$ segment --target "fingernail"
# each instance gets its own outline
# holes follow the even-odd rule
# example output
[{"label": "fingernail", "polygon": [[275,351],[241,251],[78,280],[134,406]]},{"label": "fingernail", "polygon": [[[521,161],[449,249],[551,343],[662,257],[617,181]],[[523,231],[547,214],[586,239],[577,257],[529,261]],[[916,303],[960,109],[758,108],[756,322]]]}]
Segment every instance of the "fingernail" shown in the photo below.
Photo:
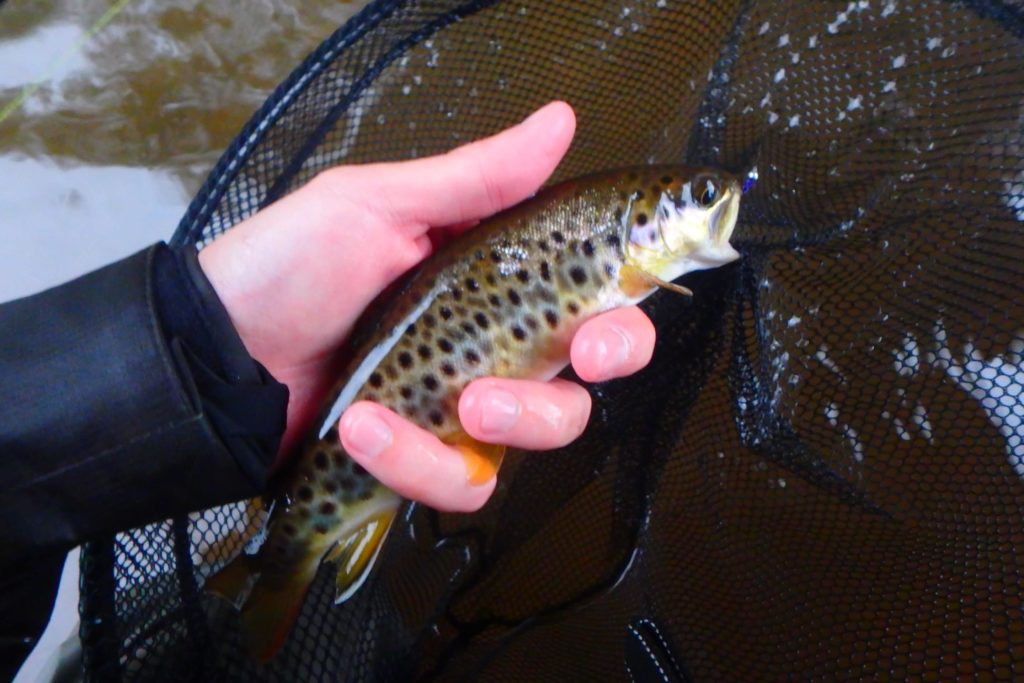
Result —
[{"label": "fingernail", "polygon": [[603,375],[612,374],[624,364],[629,357],[632,346],[631,338],[618,326],[611,326],[600,333],[594,350],[598,363],[598,367]]},{"label": "fingernail", "polygon": [[340,429],[343,440],[343,445],[350,455],[357,457],[375,458],[392,443],[392,430],[386,422],[372,413],[358,412],[355,416],[344,415],[341,421]]},{"label": "fingernail", "polygon": [[504,390],[493,388],[487,390],[480,402],[481,417],[480,422],[480,428],[483,433],[490,435],[498,435],[506,433],[514,426],[521,412],[520,404],[514,395]]}]

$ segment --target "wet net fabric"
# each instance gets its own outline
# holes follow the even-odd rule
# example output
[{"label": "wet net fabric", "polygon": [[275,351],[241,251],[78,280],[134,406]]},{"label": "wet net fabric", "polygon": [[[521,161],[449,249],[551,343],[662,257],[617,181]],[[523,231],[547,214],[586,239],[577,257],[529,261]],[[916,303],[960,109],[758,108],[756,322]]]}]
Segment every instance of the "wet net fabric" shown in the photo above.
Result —
[{"label": "wet net fabric", "polygon": [[200,245],[333,164],[425,157],[501,129],[550,99],[567,99],[577,110],[580,131],[555,179],[616,165],[687,160],[745,173],[755,166],[760,180],[744,198],[735,243],[744,259],[723,269],[687,276],[693,300],[658,294],[645,305],[660,333],[651,367],[634,377],[592,387],[596,405],[587,433],[570,447],[544,455],[509,454],[494,501],[475,515],[442,515],[414,506],[394,528],[375,575],[351,603],[333,606],[329,571],[321,571],[288,645],[270,666],[255,666],[241,650],[233,612],[201,594],[203,580],[238,552],[261,518],[242,503],[98,540],[83,553],[82,631],[87,678],[94,681],[644,680],[1018,679],[1024,676],[1024,309],[1024,10],[1021,3],[871,0],[855,2],[571,2],[436,2],[376,2],[322,45],[271,98],[226,153],[175,234],[175,241]]}]

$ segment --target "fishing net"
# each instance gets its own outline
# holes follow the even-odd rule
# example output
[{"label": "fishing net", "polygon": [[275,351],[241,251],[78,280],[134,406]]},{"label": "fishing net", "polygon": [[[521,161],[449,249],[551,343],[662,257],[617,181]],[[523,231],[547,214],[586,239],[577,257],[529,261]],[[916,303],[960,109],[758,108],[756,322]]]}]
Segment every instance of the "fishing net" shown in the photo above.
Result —
[{"label": "fishing net", "polygon": [[1024,4],[992,0],[815,2],[628,0],[621,2],[377,1],[323,43],[270,98],[223,156],[174,236],[177,244],[202,244],[333,164],[413,158],[438,153],[511,124],[552,98],[567,99],[578,111],[579,133],[555,179],[639,161],[711,163],[742,174],[756,167],[760,179],[744,198],[735,243],[744,259],[727,267],[686,277],[694,299],[658,294],[645,304],[660,333],[652,366],[636,376],[592,387],[596,407],[584,438],[557,453],[508,457],[494,501],[476,515],[448,515],[413,506],[394,529],[373,578],[351,603],[333,606],[329,571],[321,571],[288,644],[270,666],[253,665],[240,647],[235,614],[202,594],[203,581],[239,550],[260,516],[239,503],[90,543],[82,557],[82,635],[87,678],[96,681],[626,680],[737,680],[910,678],[1000,680],[1024,677],[1024,358],[1024,238]]}]

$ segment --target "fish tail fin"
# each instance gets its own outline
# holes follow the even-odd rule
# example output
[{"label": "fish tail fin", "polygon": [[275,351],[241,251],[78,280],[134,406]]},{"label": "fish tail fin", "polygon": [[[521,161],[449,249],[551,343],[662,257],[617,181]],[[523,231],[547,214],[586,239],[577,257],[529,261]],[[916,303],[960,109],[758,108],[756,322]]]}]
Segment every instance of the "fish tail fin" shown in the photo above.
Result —
[{"label": "fish tail fin", "polygon": [[207,580],[203,590],[230,601],[240,612],[240,627],[243,643],[256,660],[264,663],[273,658],[283,645],[297,617],[315,571],[296,572],[283,582],[271,581],[257,570],[258,557],[243,555],[239,556]]},{"label": "fish tail fin", "polygon": [[254,566],[255,562],[254,558],[242,553],[209,578],[204,585],[204,591],[222,598],[233,604],[236,609],[240,609],[247,600],[254,585],[258,579],[259,575]]},{"label": "fish tail fin", "polygon": [[379,512],[368,519],[340,542],[326,557],[327,561],[334,563],[338,567],[335,582],[335,603],[339,604],[346,601],[359,590],[372,570],[388,532],[397,513],[396,509],[388,509]]},{"label": "fish tail fin", "polygon": [[243,641],[247,649],[258,661],[265,663],[271,660],[283,646],[298,616],[315,572],[301,572],[291,576],[280,585],[268,585],[268,580],[258,581],[241,611],[241,630]]}]

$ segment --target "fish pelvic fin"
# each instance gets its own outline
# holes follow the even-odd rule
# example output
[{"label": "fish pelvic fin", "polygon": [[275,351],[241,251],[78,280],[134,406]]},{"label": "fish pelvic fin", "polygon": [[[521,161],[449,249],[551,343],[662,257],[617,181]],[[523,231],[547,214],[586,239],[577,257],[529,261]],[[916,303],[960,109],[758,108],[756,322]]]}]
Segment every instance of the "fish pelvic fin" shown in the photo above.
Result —
[{"label": "fish pelvic fin", "polygon": [[380,553],[384,541],[397,513],[397,509],[386,509],[372,516],[339,542],[324,559],[338,566],[335,582],[335,603],[339,604],[346,601],[359,590],[369,575]]}]

